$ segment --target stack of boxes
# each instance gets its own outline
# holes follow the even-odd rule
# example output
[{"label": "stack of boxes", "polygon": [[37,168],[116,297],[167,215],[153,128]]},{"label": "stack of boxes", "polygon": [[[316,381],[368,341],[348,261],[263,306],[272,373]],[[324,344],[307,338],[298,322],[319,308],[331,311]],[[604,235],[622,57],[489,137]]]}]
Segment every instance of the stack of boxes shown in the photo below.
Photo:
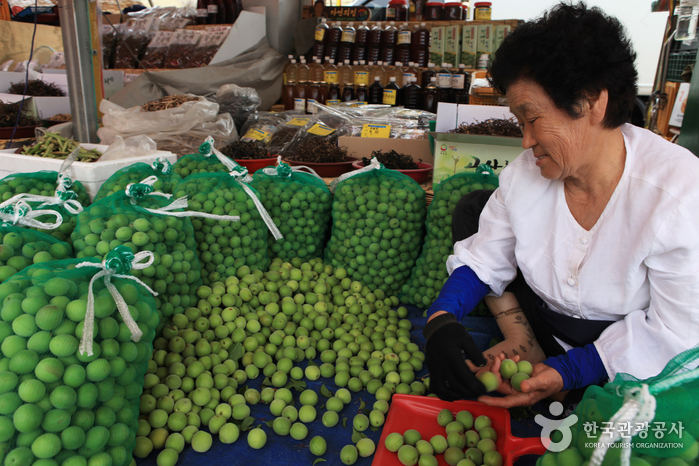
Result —
[{"label": "stack of boxes", "polygon": [[436,22],[431,29],[430,61],[438,66],[442,63],[448,63],[455,67],[463,63],[467,69],[478,69],[478,60],[484,54],[490,55],[495,52],[504,39],[514,27],[510,24],[497,24],[502,22],[493,21],[482,24],[473,24],[469,22],[459,25],[438,26]]}]

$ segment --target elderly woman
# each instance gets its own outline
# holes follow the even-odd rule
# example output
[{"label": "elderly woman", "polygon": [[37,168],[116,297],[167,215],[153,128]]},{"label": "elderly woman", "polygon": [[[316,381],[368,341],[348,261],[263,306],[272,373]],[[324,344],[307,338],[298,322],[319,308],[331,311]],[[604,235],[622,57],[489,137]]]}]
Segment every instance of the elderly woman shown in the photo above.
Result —
[{"label": "elderly woman", "polygon": [[[504,93],[521,126],[524,152],[500,174],[500,187],[486,201],[475,234],[457,242],[446,266],[451,275],[428,313],[426,361],[431,373],[431,387],[441,398],[454,399],[484,395],[485,389],[473,373],[487,362],[458,321],[486,296],[512,354],[536,364],[531,378],[521,383],[521,393],[503,383],[500,390],[510,395],[500,398],[481,397],[488,404],[504,406],[529,405],[550,395],[612,380],[618,372],[641,378],[657,375],[672,357],[699,344],[699,161],[692,153],[650,132],[626,123],[636,95],[635,55],[619,21],[583,4],[559,4],[539,19],[520,26],[506,38],[494,56],[490,74],[494,87]],[[460,214],[473,209],[472,199],[454,213],[456,234]],[[489,369],[496,373],[503,355],[494,358]]]}]

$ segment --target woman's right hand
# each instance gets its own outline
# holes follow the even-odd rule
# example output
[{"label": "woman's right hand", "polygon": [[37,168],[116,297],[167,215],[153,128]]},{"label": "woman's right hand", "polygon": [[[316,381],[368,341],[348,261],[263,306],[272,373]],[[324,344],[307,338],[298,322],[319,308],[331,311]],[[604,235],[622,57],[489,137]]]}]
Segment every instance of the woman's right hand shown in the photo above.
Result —
[{"label": "woman's right hand", "polygon": [[477,378],[464,359],[464,354],[474,365],[482,366],[487,362],[466,329],[457,320],[443,322],[428,338],[426,348],[426,363],[430,372],[430,389],[442,399],[448,401],[460,399],[477,397],[486,393],[485,387]]}]

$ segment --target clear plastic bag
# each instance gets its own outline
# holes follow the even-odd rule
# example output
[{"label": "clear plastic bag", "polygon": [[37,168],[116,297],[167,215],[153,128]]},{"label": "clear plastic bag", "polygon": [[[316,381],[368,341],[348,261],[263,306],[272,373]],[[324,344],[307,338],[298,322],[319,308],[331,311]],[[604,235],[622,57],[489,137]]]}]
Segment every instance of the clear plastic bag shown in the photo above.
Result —
[{"label": "clear plastic bag", "polygon": [[137,69],[139,66],[139,61],[143,56],[150,40],[151,34],[147,30],[137,29],[126,29],[118,34],[117,33],[114,57],[114,69]]},{"label": "clear plastic bag", "polygon": [[219,104],[219,111],[222,113],[229,113],[235,122],[236,128],[241,135],[243,126],[249,117],[256,112],[262,101],[254,88],[240,87],[234,84],[227,84],[220,87],[215,94],[212,99]]},{"label": "clear plastic bag", "polygon": [[242,127],[240,132],[241,136],[240,140],[244,142],[253,142],[257,141],[265,146],[269,146],[274,137],[276,132],[282,128],[282,125],[288,121],[288,116],[282,113],[260,112],[255,112],[249,116]]},{"label": "clear plastic bag", "polygon": [[139,135],[130,137],[125,139],[120,136],[116,137],[114,142],[107,148],[100,158],[100,161],[108,161],[124,159],[139,156],[154,154],[157,150],[157,144],[152,139],[145,135]]},{"label": "clear plastic bag", "polygon": [[178,107],[154,112],[142,112],[140,107],[125,108],[103,99],[100,108],[104,115],[102,121],[104,126],[97,131],[102,144],[112,144],[118,135],[124,138],[139,135],[147,135],[157,143],[160,150],[166,150],[181,155],[195,152],[210,134],[215,138],[217,147],[223,147],[238,138],[232,118],[229,114],[218,114],[219,105],[201,98],[197,101],[187,102]]},{"label": "clear plastic bag", "polygon": [[173,41],[174,33],[166,31],[158,31],[153,37],[149,43],[140,64],[148,68],[164,68],[164,61],[169,52],[171,42]]},{"label": "clear plastic bag", "polygon": [[193,54],[202,35],[199,31],[181,30],[174,33],[174,36],[170,42],[165,58],[163,60],[163,68],[172,69],[185,69],[187,61]]},{"label": "clear plastic bag", "polygon": [[209,65],[209,64],[227,37],[231,27],[219,26],[217,27],[212,27],[204,33],[198,45],[190,57],[186,64],[186,68],[195,68]]},{"label": "clear plastic bag", "polygon": [[[349,119],[340,115],[325,113],[327,114],[317,115],[309,118],[307,123],[299,130],[295,134],[293,138],[279,153],[286,159],[296,161],[311,161],[315,162],[317,160],[308,160],[308,156],[314,153],[319,144],[330,148],[337,145],[337,141],[339,137],[349,134],[350,123]],[[329,150],[327,155],[333,160],[321,160],[324,162],[342,162],[346,160],[346,151],[339,150],[331,152]]]}]

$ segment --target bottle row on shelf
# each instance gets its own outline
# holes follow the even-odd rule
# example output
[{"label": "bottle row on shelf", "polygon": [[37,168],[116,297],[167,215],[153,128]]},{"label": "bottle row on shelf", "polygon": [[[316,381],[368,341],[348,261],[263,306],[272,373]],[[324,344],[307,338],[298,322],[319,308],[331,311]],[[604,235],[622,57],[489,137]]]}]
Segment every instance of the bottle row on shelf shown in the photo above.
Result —
[{"label": "bottle row on shelf", "polygon": [[326,57],[333,60],[337,63],[343,63],[344,60],[374,62],[380,61],[392,65],[396,62],[407,63],[412,60],[421,67],[426,67],[429,60],[430,32],[424,23],[410,25],[403,23],[399,29],[393,21],[389,22],[383,27],[377,24],[370,29],[366,21],[355,29],[353,22],[348,23],[344,29],[339,22],[335,22],[330,26],[324,17],[315,29],[315,41],[312,52],[312,56],[322,61]]},{"label": "bottle row on shelf", "polygon": [[318,58],[309,66],[302,57],[299,64],[292,58],[284,71],[283,103],[286,110],[295,110],[316,113],[315,104],[334,105],[343,102],[351,102],[355,101],[359,104],[384,104],[428,111],[436,114],[438,102],[445,102],[467,104],[469,100],[470,75],[462,64],[455,68],[450,64],[444,62],[438,71],[433,63],[429,63],[427,69],[419,70],[412,61],[405,66],[398,61],[394,66],[385,65],[381,62],[366,64],[363,60],[350,65],[348,59],[338,67],[331,58],[327,57],[324,66]]}]

